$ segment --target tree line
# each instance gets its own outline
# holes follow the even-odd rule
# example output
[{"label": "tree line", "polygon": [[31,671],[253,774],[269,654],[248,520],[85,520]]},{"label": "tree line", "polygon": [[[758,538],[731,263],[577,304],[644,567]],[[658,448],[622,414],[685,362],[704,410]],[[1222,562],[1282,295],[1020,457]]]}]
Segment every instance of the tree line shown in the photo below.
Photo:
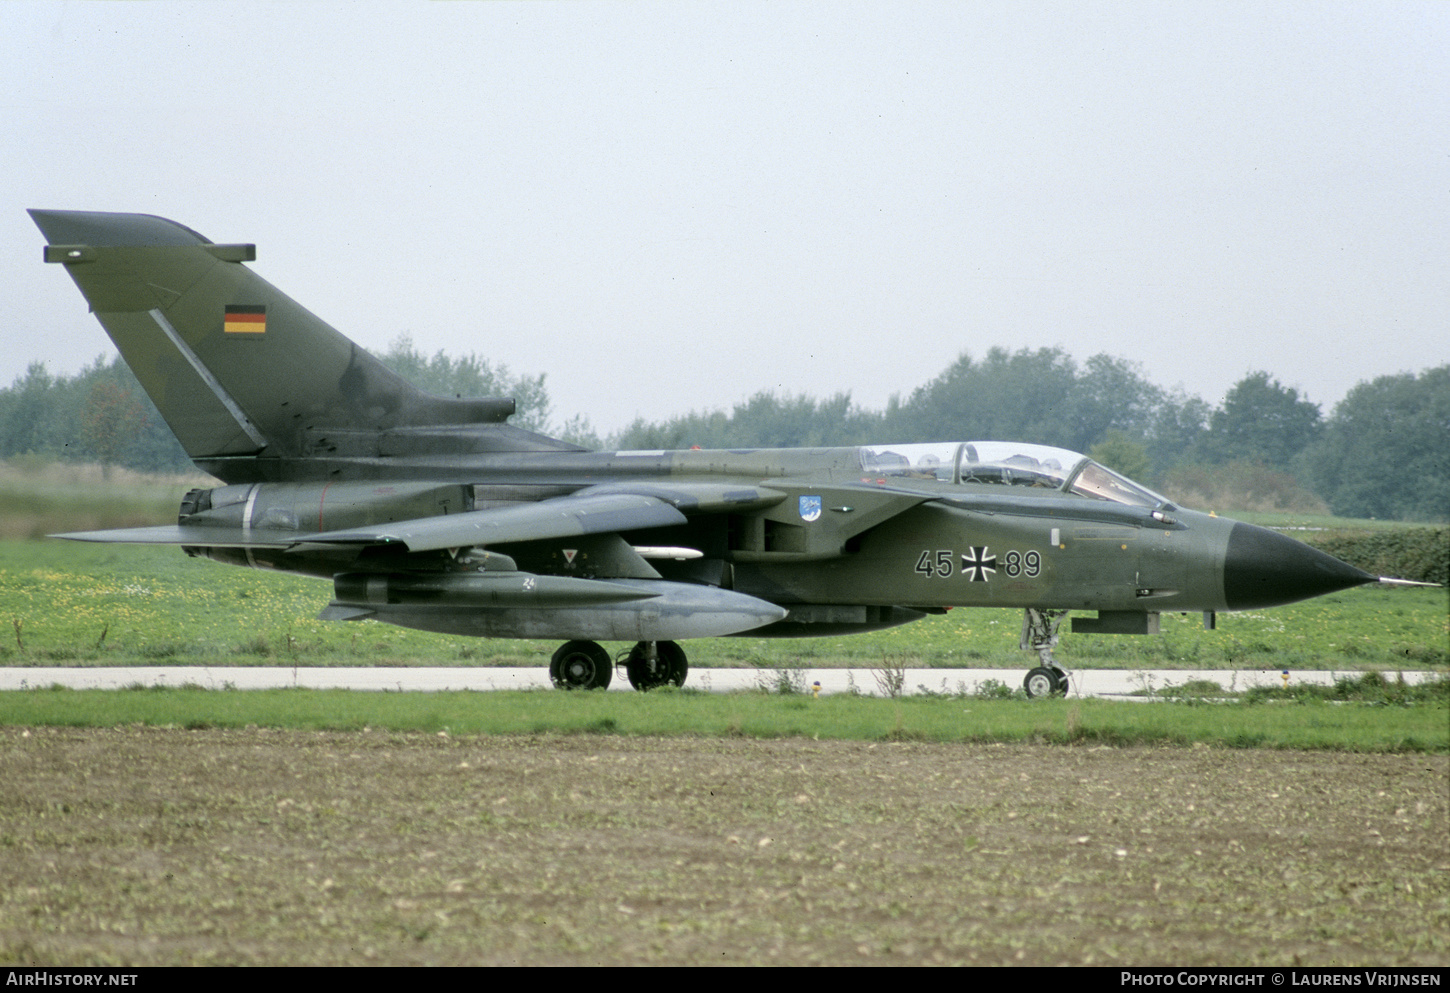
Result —
[{"label": "tree line", "polygon": [[[593,448],[823,447],[886,442],[999,439],[1031,441],[1081,451],[1192,506],[1208,509],[1329,511],[1344,516],[1441,521],[1450,517],[1450,365],[1361,382],[1326,416],[1318,406],[1264,371],[1250,373],[1234,385],[1217,407],[1180,390],[1165,390],[1145,379],[1136,363],[1100,353],[1079,364],[1062,349],[992,349],[979,359],[965,353],[935,378],[877,411],[860,408],[845,391],[823,399],[760,392],[725,411],[697,411],[654,423],[642,419],[601,440],[583,416],[554,421],[544,375],[518,375],[477,356],[424,355],[403,335],[379,359],[406,379],[432,394],[457,396],[512,396],[518,401],[514,424]],[[73,377],[52,376],[37,362],[0,394],[0,455],[91,461],[155,472],[188,471],[191,465],[128,368],[117,358],[100,358]]]},{"label": "tree line", "polygon": [[1251,372],[1233,386],[1218,407],[1180,390],[1165,390],[1146,380],[1135,363],[1100,353],[1079,364],[1061,348],[1009,350],[995,348],[978,360],[965,353],[940,374],[905,397],[894,396],[883,411],[862,410],[844,392],[825,399],[758,393],[728,412],[694,412],[657,423],[638,420],[613,439],[614,447],[635,448],[832,446],[870,443],[984,439],[1030,440],[1079,451],[1196,507],[1205,509],[1327,511],[1343,516],[1429,521],[1450,520],[1450,365],[1358,383],[1330,414],[1266,372]]},{"label": "tree line", "polygon": [[[193,472],[194,467],[128,366],[118,356],[100,357],[73,376],[52,376],[42,363],[35,362],[7,388],[0,390],[0,459],[27,456],[44,460],[96,462],[145,472],[174,473]],[[378,359],[409,382],[435,395],[471,397],[514,396],[518,408],[512,424],[598,448],[599,440],[581,417],[554,423],[544,376],[513,375],[508,368],[471,354],[457,359],[440,352],[430,357],[420,352],[406,334],[395,339]]]}]

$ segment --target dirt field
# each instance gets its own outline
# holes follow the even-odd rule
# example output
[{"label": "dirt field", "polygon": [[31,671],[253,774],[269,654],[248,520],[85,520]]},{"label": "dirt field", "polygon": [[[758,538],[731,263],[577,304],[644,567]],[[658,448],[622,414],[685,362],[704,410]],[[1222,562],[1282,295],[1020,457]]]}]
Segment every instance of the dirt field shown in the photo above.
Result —
[{"label": "dirt field", "polygon": [[48,964],[640,964],[1450,964],[1450,759],[1442,757],[1196,749],[1175,750],[629,738],[611,736],[454,738],[386,733],[127,729],[0,728],[0,962]]}]

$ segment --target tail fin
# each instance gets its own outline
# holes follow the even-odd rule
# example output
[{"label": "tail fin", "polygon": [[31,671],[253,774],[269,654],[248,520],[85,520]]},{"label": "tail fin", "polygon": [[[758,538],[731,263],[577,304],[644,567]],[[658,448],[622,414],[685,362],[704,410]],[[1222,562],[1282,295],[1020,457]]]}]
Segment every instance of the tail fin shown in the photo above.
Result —
[{"label": "tail fin", "polygon": [[459,442],[458,426],[498,425],[484,444],[481,431],[464,431],[472,450],[572,448],[501,424],[515,411],[512,399],[465,400],[434,397],[411,386],[358,346],[241,264],[255,259],[254,245],[218,245],[176,222],[144,214],[30,210],[30,215],[48,240],[45,261],[63,263],[93,311],[192,459],[209,470],[238,458],[301,459],[323,455],[381,455],[385,433],[399,429],[450,426]]}]

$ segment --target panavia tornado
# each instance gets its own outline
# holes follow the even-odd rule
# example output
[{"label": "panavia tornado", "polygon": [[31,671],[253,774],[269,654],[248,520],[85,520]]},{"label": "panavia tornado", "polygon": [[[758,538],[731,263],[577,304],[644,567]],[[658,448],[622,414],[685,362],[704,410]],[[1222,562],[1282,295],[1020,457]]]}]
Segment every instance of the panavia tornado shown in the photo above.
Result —
[{"label": "panavia tornado", "polygon": [[[249,269],[255,245],[215,243],[175,221],[143,214],[31,210],[47,241],[44,261],[62,264],[194,463],[225,485],[186,493],[175,525],[66,534],[78,540],[177,545],[194,557],[322,577],[334,585],[322,619],[378,621],[450,635],[563,640],[550,663],[551,678],[561,688],[606,688],[619,664],[637,690],[686,682],[685,639],[716,636],[795,637],[863,632],[899,625],[961,605],[1023,610],[1021,647],[1039,657],[1024,682],[1032,697],[1066,692],[1069,674],[1052,656],[1061,621],[1069,611],[1096,612],[1073,620],[1074,632],[1154,634],[1163,611],[1215,613],[1280,605],[1377,580],[1370,574],[1272,530],[1188,510],[1076,452],[1032,444],[974,441],[834,448],[595,452],[512,426],[512,398],[449,399],[423,393]],[[613,655],[599,641],[628,643]]]}]

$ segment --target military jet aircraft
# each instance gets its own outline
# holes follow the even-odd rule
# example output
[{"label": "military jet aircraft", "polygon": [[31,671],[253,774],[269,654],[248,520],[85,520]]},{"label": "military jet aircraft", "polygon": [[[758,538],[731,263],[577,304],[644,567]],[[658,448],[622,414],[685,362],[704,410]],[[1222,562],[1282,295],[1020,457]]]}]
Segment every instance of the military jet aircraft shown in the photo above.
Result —
[{"label": "military jet aircraft", "polygon": [[[550,663],[551,678],[561,688],[605,688],[620,662],[636,689],[686,682],[685,638],[748,634],[756,638],[834,635],[892,627],[963,605],[1022,609],[1021,648],[1039,655],[1024,684],[1032,697],[1066,692],[1069,674],[1052,656],[1062,618],[1073,609],[1097,615],[1074,619],[1074,632],[1153,634],[1163,611],[1215,613],[1283,604],[1377,580],[1349,564],[1264,528],[1187,510],[1080,454],[1040,445],[985,441],[780,450],[592,451],[511,426],[514,400],[445,398],[424,394],[250,270],[255,245],[217,244],[177,222],[142,214],[31,210],[47,241],[44,258],[65,268],[195,464],[225,484],[185,494],[176,525],[68,534],[80,540],[170,544],[220,562],[316,575],[334,584],[323,619],[366,619],[456,635],[564,640]],[[616,660],[598,641],[629,642]]]}]

